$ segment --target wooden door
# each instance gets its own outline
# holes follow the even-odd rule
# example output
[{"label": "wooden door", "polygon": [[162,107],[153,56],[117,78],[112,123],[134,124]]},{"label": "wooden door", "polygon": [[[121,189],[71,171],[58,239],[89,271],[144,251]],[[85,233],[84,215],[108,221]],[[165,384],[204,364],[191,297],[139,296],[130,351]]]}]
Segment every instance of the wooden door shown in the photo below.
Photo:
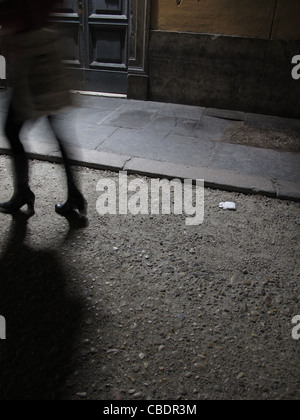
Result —
[{"label": "wooden door", "polygon": [[54,15],[54,19],[62,29],[63,36],[62,40],[64,59],[74,76],[74,89],[120,93],[127,93],[128,49],[129,17],[128,18],[129,0],[59,0]]}]

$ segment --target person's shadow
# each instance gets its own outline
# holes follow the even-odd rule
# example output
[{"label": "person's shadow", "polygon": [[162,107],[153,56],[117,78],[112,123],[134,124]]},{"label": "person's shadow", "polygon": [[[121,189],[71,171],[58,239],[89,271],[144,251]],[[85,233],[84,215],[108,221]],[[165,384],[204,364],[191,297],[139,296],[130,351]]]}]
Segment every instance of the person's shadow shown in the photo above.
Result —
[{"label": "person's shadow", "polygon": [[27,217],[20,214],[13,218],[7,243],[0,257],[0,314],[6,319],[6,340],[0,340],[0,400],[51,400],[60,399],[59,389],[63,385],[70,370],[75,341],[78,333],[82,306],[79,299],[67,293],[66,288],[68,272],[54,251],[42,251],[36,250],[24,244],[27,228]]}]

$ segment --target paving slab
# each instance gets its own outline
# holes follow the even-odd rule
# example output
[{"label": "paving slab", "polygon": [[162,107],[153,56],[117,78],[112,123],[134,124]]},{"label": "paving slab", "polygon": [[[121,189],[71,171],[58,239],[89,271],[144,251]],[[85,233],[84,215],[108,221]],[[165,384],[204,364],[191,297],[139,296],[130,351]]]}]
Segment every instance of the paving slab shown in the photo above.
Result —
[{"label": "paving slab", "polygon": [[269,116],[257,114],[247,113],[245,116],[245,121],[246,125],[253,127],[259,128],[280,129],[286,129],[288,128],[292,130],[300,131],[300,120],[296,119],[290,119],[279,117],[273,116]]},{"label": "paving slab", "polygon": [[239,121],[244,121],[245,119],[245,113],[240,111],[223,110],[221,109],[207,108],[204,113],[204,115],[216,118],[220,118],[228,120]]},{"label": "paving slab", "polygon": [[300,180],[300,155],[298,154],[285,153],[276,151],[240,145],[234,145],[226,143],[217,143],[213,157],[209,164],[211,168],[220,169],[231,170],[238,173],[248,175],[255,175],[267,177],[271,179],[280,179],[292,182],[296,182]]},{"label": "paving slab", "polygon": [[[220,141],[228,129],[240,124],[245,124],[261,129],[269,128],[300,131],[300,120],[295,120],[223,110],[219,110],[175,104],[169,104],[93,96],[75,95],[75,102],[77,106],[58,116],[57,127],[64,137],[74,163],[99,169],[126,170],[130,172],[160,177],[187,179],[204,179],[206,186],[232,191],[260,194],[286,199],[300,201],[300,154],[283,152],[235,144],[231,144]],[[31,157],[37,159],[61,161],[61,157],[54,137],[44,119],[26,124],[22,132],[25,147]],[[3,128],[9,92],[0,92],[0,153],[9,153],[9,148],[3,133]]]},{"label": "paving slab", "polygon": [[[192,119],[198,121],[200,120],[205,110],[205,108],[203,107],[184,105],[177,104],[173,104],[169,103],[170,104],[162,104],[162,106],[160,110],[160,115],[165,116],[172,116],[178,118]],[[156,107],[161,103],[154,103]]]},{"label": "paving slab", "polygon": [[136,158],[131,158],[125,165],[123,169],[131,173],[145,174],[145,175],[153,177],[165,177],[169,179],[179,178],[180,180],[189,179],[194,181],[199,180],[204,180],[206,187],[253,194],[260,194],[262,193],[267,196],[276,197],[277,193],[276,189],[272,181],[263,177],[246,175],[241,175],[237,176],[237,173],[229,170],[215,170],[209,167],[189,166],[165,162]]},{"label": "paving slab", "polygon": [[237,123],[230,120],[226,120],[222,118],[216,118],[208,116],[203,116],[197,123],[196,127],[191,134],[191,136],[197,138],[202,141],[217,141],[221,139],[226,131],[228,129],[235,126]]},{"label": "paving slab", "polygon": [[113,115],[109,118],[106,119],[105,123],[111,126],[124,128],[135,129],[141,129],[150,124],[152,117],[154,117],[155,113],[154,111],[146,110],[140,110],[136,109],[134,112],[130,109],[126,109],[117,114]]},{"label": "paving slab", "polygon": [[276,197],[280,199],[296,201],[300,202],[300,192],[299,183],[295,183],[286,181],[279,180],[277,179],[274,183],[276,190]]},{"label": "paving slab", "polygon": [[202,142],[197,139],[172,133],[166,136],[160,135],[155,132],[155,136],[152,129],[141,130],[120,128],[98,149],[116,153],[128,154],[132,156],[137,157],[185,164],[205,166],[209,161],[216,143],[208,141]]}]

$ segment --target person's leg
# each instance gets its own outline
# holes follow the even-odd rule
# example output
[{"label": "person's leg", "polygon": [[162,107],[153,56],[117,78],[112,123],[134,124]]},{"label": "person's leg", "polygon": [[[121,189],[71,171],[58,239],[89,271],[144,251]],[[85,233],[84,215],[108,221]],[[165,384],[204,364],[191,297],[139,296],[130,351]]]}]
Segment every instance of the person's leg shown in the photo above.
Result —
[{"label": "person's leg", "polygon": [[50,124],[52,130],[59,146],[62,156],[66,174],[67,180],[68,191],[75,189],[77,189],[75,180],[71,167],[69,160],[67,151],[59,134],[56,128],[55,127],[55,117],[51,115],[52,116],[48,116],[48,120]]},{"label": "person's leg", "polygon": [[22,207],[27,204],[30,211],[32,214],[34,211],[34,202],[35,198],[29,186],[29,170],[28,159],[23,146],[20,140],[20,134],[23,124],[17,120],[13,109],[11,106],[8,111],[8,114],[5,126],[5,134],[9,142],[11,148],[12,154],[14,185],[14,193],[12,199],[5,203],[0,204],[0,211],[8,213],[15,213]]},{"label": "person's leg", "polygon": [[28,188],[29,182],[29,174],[28,159],[23,146],[20,140],[20,134],[23,124],[24,123],[17,122],[12,106],[9,109],[7,118],[5,126],[5,134],[9,142],[12,153],[13,162],[14,170],[14,186],[15,192],[17,192]]},{"label": "person's leg", "polygon": [[56,212],[60,214],[66,214],[76,210],[85,215],[87,211],[87,203],[80,191],[77,185],[71,166],[66,147],[64,146],[63,141],[55,127],[55,116],[48,116],[48,120],[58,143],[61,151],[67,179],[68,196],[67,200],[65,204],[57,204],[55,208]]}]

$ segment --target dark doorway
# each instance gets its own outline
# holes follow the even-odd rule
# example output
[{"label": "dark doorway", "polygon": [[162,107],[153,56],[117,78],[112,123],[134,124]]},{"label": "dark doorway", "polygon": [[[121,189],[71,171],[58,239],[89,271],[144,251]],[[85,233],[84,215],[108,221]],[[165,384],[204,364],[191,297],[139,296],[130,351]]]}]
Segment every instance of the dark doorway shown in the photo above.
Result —
[{"label": "dark doorway", "polygon": [[63,31],[64,58],[74,77],[73,88],[79,90],[98,91],[127,94],[128,53],[129,15],[129,0],[58,0],[54,18]]}]

